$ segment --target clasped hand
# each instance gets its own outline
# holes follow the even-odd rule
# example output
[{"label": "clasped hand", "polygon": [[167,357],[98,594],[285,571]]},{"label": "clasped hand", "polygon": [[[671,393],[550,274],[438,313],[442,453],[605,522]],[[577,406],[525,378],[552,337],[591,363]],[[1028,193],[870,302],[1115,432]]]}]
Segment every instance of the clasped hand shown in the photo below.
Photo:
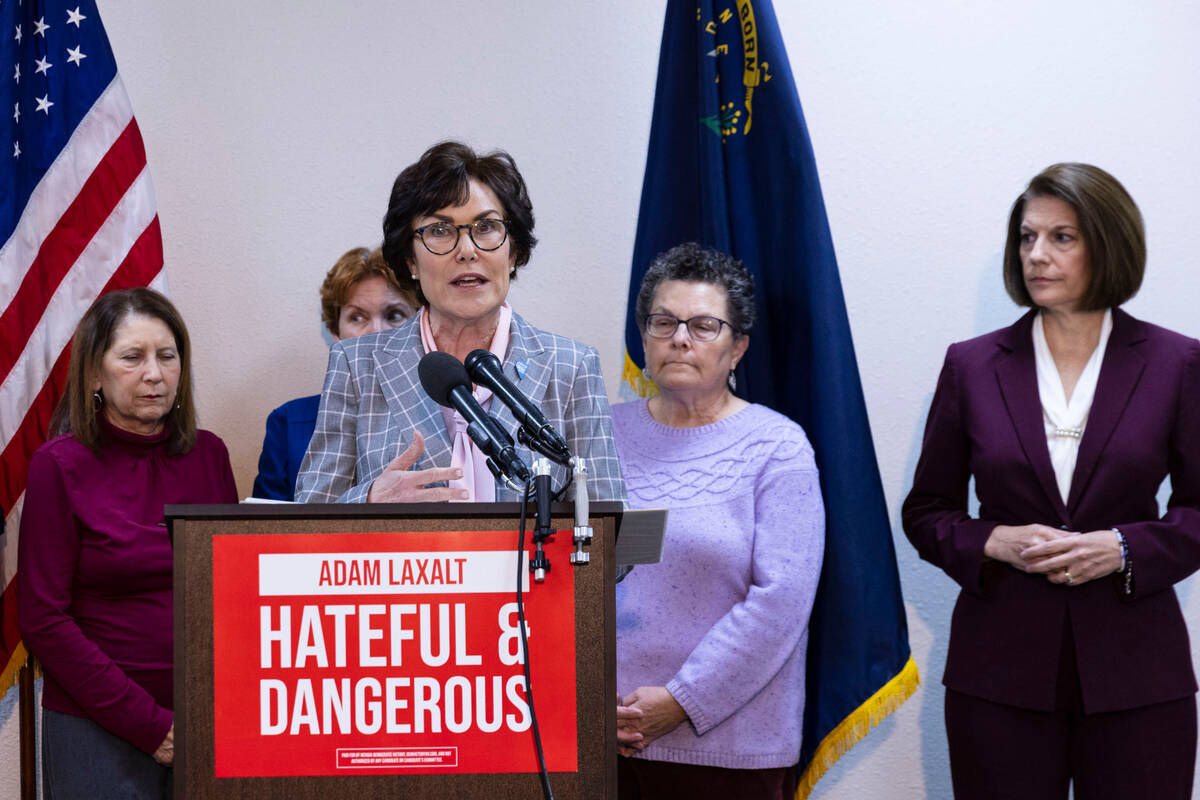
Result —
[{"label": "clasped hand", "polygon": [[173,741],[174,725],[173,721],[164,740],[152,755],[153,759],[160,764],[167,766],[173,766]]},{"label": "clasped hand", "polygon": [[627,756],[643,749],[655,739],[670,732],[688,719],[686,712],[664,686],[652,687],[640,687],[626,697],[617,696],[617,735],[620,754]]},{"label": "clasped hand", "polygon": [[1045,575],[1050,582],[1074,586],[1117,572],[1122,567],[1120,540],[1113,530],[1101,530],[1079,533],[1039,524],[1020,526],[997,525],[984,545],[984,555],[1008,564],[1024,572]]},{"label": "clasped hand", "polygon": [[462,478],[462,470],[458,468],[434,468],[422,470],[411,470],[423,452],[423,435],[414,431],[412,442],[402,453],[390,462],[373,482],[368,492],[367,502],[439,502],[453,500],[465,500],[469,497],[466,489],[446,487],[434,487],[429,484],[445,482]]}]

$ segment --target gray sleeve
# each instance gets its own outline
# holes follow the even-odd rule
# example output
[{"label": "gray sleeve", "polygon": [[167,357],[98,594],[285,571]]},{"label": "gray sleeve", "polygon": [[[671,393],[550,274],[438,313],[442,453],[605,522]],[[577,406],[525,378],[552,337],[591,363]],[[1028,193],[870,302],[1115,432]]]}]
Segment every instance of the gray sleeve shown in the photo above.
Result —
[{"label": "gray sleeve", "polygon": [[331,349],[314,432],[299,471],[296,483],[296,501],[304,503],[365,502],[371,484],[355,485],[357,452],[356,441],[358,419],[359,397],[344,348],[338,342]]},{"label": "gray sleeve", "polygon": [[616,500],[626,504],[626,489],[613,436],[611,412],[600,366],[599,355],[595,348],[586,347],[579,362],[566,406],[565,419],[565,433],[569,446],[574,454],[587,460],[589,495],[594,500]]}]

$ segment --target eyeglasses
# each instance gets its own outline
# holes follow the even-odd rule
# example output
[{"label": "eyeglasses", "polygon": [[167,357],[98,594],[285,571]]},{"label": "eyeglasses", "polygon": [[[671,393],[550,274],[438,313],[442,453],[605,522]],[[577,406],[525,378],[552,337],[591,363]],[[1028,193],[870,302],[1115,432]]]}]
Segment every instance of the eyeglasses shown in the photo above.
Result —
[{"label": "eyeglasses", "polygon": [[461,229],[467,229],[471,240],[478,249],[492,251],[502,246],[508,237],[507,220],[485,218],[468,224],[458,225],[447,222],[434,222],[415,229],[414,236],[420,239],[429,252],[436,255],[448,254],[458,246]]},{"label": "eyeglasses", "polygon": [[732,330],[736,330],[730,323],[712,316],[697,316],[684,320],[678,319],[670,314],[648,314],[645,323],[645,333],[652,338],[661,339],[670,339],[675,335],[680,325],[685,325],[690,336],[695,341],[706,342],[716,340],[719,336],[723,326],[728,326]]}]

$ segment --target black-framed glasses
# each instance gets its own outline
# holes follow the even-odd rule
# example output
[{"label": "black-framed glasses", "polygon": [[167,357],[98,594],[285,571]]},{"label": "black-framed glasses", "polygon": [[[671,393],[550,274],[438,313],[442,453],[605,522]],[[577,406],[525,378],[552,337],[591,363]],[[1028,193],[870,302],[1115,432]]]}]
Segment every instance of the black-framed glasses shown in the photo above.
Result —
[{"label": "black-framed glasses", "polygon": [[508,233],[508,220],[485,218],[466,224],[459,225],[441,221],[428,224],[414,230],[414,236],[420,239],[427,250],[434,255],[448,254],[457,247],[462,229],[466,229],[474,245],[481,250],[490,251],[498,249],[506,241]]},{"label": "black-framed glasses", "polygon": [[685,325],[690,336],[693,340],[703,342],[712,341],[718,338],[721,332],[722,326],[728,326],[731,330],[736,332],[732,324],[717,317],[704,315],[682,320],[668,314],[653,313],[647,316],[645,323],[645,331],[648,336],[658,339],[670,339],[675,335],[680,325]]}]

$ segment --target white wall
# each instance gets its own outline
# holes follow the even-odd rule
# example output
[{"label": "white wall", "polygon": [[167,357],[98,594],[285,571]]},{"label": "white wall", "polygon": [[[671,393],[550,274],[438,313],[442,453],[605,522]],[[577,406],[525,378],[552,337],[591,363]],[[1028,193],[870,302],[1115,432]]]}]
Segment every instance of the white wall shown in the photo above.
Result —
[{"label": "white wall", "polygon": [[[649,127],[664,2],[657,0],[396,3],[368,0],[355,4],[102,0],[101,10],[148,149],[166,245],[171,292],[193,331],[202,423],[228,442],[242,494],[250,491],[266,413],[285,399],[319,390],[325,359],[315,290],[325,270],[349,246],[376,244],[392,178],[428,145],[445,136],[512,151],[530,185],[542,243],[513,291],[514,305],[535,323],[599,346],[612,391],[621,366],[623,309]],[[1199,335],[1196,200],[1200,195],[1200,6],[1163,0],[1136,5],[1102,0],[776,3],[816,151],[899,554],[913,649],[926,685],[847,757],[817,786],[819,798],[949,797],[940,685],[954,585],[918,558],[898,530],[898,510],[914,466],[925,414],[946,344],[1004,325],[1019,314],[1002,291],[999,265],[1008,206],[1034,172],[1058,160],[1086,160],[1104,166],[1124,181],[1146,215],[1151,253],[1146,283],[1130,312],[1194,336]],[[15,692],[0,707],[0,796],[16,796]],[[1194,630],[1200,622],[1200,595],[1189,581],[1180,588]]]}]

